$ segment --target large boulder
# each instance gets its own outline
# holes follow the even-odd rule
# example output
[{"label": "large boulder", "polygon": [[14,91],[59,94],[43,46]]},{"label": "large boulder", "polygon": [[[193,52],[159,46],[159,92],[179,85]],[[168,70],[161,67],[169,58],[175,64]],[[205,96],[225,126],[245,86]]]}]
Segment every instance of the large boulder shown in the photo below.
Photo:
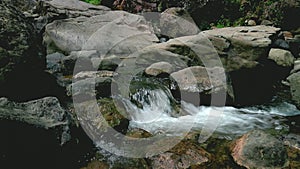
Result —
[{"label": "large boulder", "polygon": [[275,168],[282,168],[287,167],[288,163],[288,158],[287,151],[283,143],[283,142],[271,135],[259,130],[255,130],[246,134],[239,139],[235,141],[232,150],[232,156],[235,161],[240,165],[246,167],[247,169],[256,168],[264,168],[268,169]]},{"label": "large boulder", "polygon": [[59,50],[69,54],[71,51],[92,50],[98,50],[102,56],[109,52],[113,52],[125,55],[129,52],[135,51],[149,45],[158,40],[154,34],[152,28],[150,27],[142,16],[131,14],[121,11],[109,11],[102,15],[86,18],[88,17],[81,17],[64,20],[57,20],[46,26],[45,35],[44,39],[48,47],[48,53],[52,53],[49,50],[55,46]]},{"label": "large boulder", "polygon": [[230,27],[226,28],[209,30],[204,32],[212,42],[222,59],[224,60],[223,63],[225,65],[226,71],[233,71],[238,70],[242,68],[252,68],[260,64],[258,60],[267,55],[269,50],[272,43],[272,39],[274,39],[281,29],[273,27],[260,25],[261,26],[241,27]]},{"label": "large boulder", "polygon": [[[89,71],[96,70],[102,66],[101,61],[105,59],[110,62],[107,58],[113,57],[115,59],[110,63],[113,65],[120,63],[122,57],[126,57],[132,53],[142,49],[159,41],[155,35],[153,29],[142,16],[132,14],[122,11],[109,11],[102,15],[98,15],[93,17],[81,17],[55,21],[52,23],[47,25],[44,39],[47,45],[47,51],[49,54],[47,58],[49,72],[53,73],[59,79],[61,86],[67,86],[70,82],[73,73],[79,73],[81,71]],[[79,66],[77,65],[78,70],[74,72],[74,67],[79,57],[81,61]],[[105,70],[105,66],[101,68]]]}]

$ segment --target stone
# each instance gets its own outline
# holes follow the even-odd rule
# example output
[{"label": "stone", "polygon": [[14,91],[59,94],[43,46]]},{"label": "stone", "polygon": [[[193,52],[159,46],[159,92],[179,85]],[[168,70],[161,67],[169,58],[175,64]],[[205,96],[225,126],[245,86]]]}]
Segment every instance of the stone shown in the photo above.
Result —
[{"label": "stone", "polygon": [[209,161],[210,157],[210,154],[208,153],[202,148],[198,145],[188,141],[182,141],[170,150],[166,152],[150,158],[151,162],[152,160],[151,165],[153,169],[167,169],[174,168],[183,169],[196,167]]},{"label": "stone", "polygon": [[52,128],[59,126],[64,126],[68,124],[69,124],[65,110],[62,108],[57,98],[51,97],[46,97],[41,99],[40,99],[22,103],[17,103],[7,100],[9,99],[4,98],[0,98],[0,118],[3,119],[7,119],[19,121],[45,128],[45,129]]},{"label": "stone", "polygon": [[98,15],[93,17],[81,17],[64,20],[57,20],[52,23],[47,25],[46,27],[44,40],[48,46],[48,50],[52,48],[68,53],[73,51],[90,50],[97,50],[101,56],[115,54],[125,56],[133,52],[159,41],[153,32],[153,28],[149,26],[142,16],[132,14],[122,11],[109,11],[102,15]]},{"label": "stone", "polygon": [[285,67],[289,67],[293,66],[295,59],[295,58],[291,52],[286,50],[280,49],[276,49],[272,48],[269,53],[268,59],[270,59],[276,62],[277,65]]},{"label": "stone", "polygon": [[292,75],[294,73],[300,71],[300,60],[298,59],[299,60],[295,60],[294,65],[294,67],[292,71],[291,72]]},{"label": "stone", "polygon": [[98,5],[94,5],[78,0],[66,0],[62,1],[58,0],[40,0],[38,4],[36,8],[37,8],[35,12],[45,17],[47,17],[47,19],[52,20],[56,18],[73,18],[81,16],[84,16],[89,17],[97,15],[101,15],[108,11],[110,11],[110,9],[104,6]]},{"label": "stone", "polygon": [[291,74],[287,79],[290,85],[290,89],[293,101],[295,102],[298,108],[300,108],[300,72],[296,72],[296,73]]},{"label": "stone", "polygon": [[245,26],[241,27],[231,27],[218,29],[208,30],[203,32],[211,41],[220,55],[223,56],[223,63],[227,72],[238,70],[242,68],[253,68],[259,64],[258,60],[265,55],[265,54],[269,49],[272,43],[271,37],[272,37],[279,33],[280,29],[273,27],[261,25],[257,26],[253,26],[249,27]]},{"label": "stone", "polygon": [[227,91],[227,84],[224,72],[224,69],[219,67],[211,68],[207,68],[200,66],[194,66],[179,71],[177,72],[172,73],[171,76],[175,80],[179,87],[181,91],[189,92],[194,93],[200,93],[207,94],[216,93],[222,91]]},{"label": "stone", "polygon": [[160,34],[170,37],[174,38],[182,36],[197,35],[200,31],[199,29],[188,12],[181,8],[175,7],[171,8],[169,8],[164,11],[161,15],[160,20]]},{"label": "stone", "polygon": [[244,135],[240,138],[234,142],[231,155],[236,163],[248,169],[255,168],[263,168],[268,169],[275,168],[277,169],[287,167],[288,161],[287,151],[284,145],[280,140],[273,136],[262,131],[258,130],[254,130]]},{"label": "stone", "polygon": [[273,26],[274,24],[274,23],[268,20],[263,20],[261,23],[261,25],[269,26]]},{"label": "stone", "polygon": [[248,20],[247,23],[248,26],[256,26],[257,25],[255,20]]},{"label": "stone", "polygon": [[158,76],[160,74],[164,73],[171,74],[174,70],[173,65],[169,64],[171,63],[165,62],[158,62],[156,63],[155,63],[151,65],[147,68],[146,67],[145,73],[148,75],[154,76]]},{"label": "stone", "polygon": [[0,1],[0,37],[1,41],[0,46],[0,85],[8,78],[9,74],[18,68],[25,65],[23,64],[28,64],[27,70],[30,66],[29,65],[42,62],[39,58],[38,43],[35,29],[31,24],[29,20],[25,18],[21,11],[11,5],[5,1]]}]

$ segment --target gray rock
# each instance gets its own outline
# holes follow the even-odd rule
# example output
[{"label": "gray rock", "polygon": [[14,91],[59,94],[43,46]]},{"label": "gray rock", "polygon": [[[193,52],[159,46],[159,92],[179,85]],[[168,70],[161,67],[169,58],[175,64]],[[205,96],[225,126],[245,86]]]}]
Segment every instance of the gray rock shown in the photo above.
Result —
[{"label": "gray rock", "polygon": [[110,94],[110,85],[111,87],[113,81],[113,77],[117,76],[118,74],[112,71],[87,71],[85,72],[81,72],[75,75],[74,78],[73,83],[69,85],[67,89],[69,91],[67,92],[69,96],[76,96],[77,98],[82,97],[84,100],[85,96],[93,96],[102,97],[106,96],[109,97],[109,95],[105,95],[106,93]]},{"label": "gray rock", "polygon": [[290,85],[290,89],[293,101],[295,101],[296,104],[299,109],[300,107],[300,72],[296,72],[296,73],[291,74],[287,79]]},{"label": "gray rock", "polygon": [[241,69],[242,68],[252,68],[259,64],[258,59],[264,56],[267,51],[272,43],[271,37],[279,33],[280,29],[278,28],[268,26],[260,25],[261,26],[241,27],[230,27],[226,28],[209,30],[204,32],[212,42],[218,52],[222,56],[221,58],[225,67],[228,72]]},{"label": "gray rock", "polygon": [[273,136],[262,131],[256,130],[246,134],[239,139],[235,141],[232,151],[232,156],[237,163],[242,166],[246,167],[247,169],[258,168],[273,169],[277,169],[287,167],[288,161],[287,151],[285,147],[282,142]]},{"label": "gray rock", "polygon": [[48,97],[40,99],[23,103],[18,103],[12,102],[5,98],[0,98],[0,118],[2,119],[6,119],[15,120],[28,123],[29,124],[39,126],[45,128],[45,129],[52,128],[59,126],[64,126],[68,124],[68,121],[66,117],[66,113],[64,109],[61,107],[59,102],[57,98],[51,97]]},{"label": "gray rock", "polygon": [[174,38],[182,36],[195,35],[199,33],[200,31],[198,27],[195,23],[192,18],[188,13],[188,12],[181,8],[177,8],[173,7],[166,10],[161,14],[160,21],[160,33],[163,35]]},{"label": "gray rock", "polygon": [[299,59],[294,62],[294,67],[292,71],[291,72],[292,75],[294,73],[300,71],[300,60]]},{"label": "gray rock", "polygon": [[295,58],[291,52],[286,50],[280,49],[274,49],[274,48],[270,50],[268,58],[276,62],[277,65],[285,67],[289,67],[293,66],[295,59]]},{"label": "gray rock", "polygon": [[121,11],[109,11],[102,15],[86,18],[88,17],[81,17],[64,20],[58,20],[46,26],[45,36],[44,38],[49,50],[54,47],[59,50],[69,53],[73,51],[90,50],[97,50],[100,54],[102,56],[106,54],[111,54],[126,55],[133,52],[159,41],[157,37],[154,35],[152,27],[150,27],[142,16],[131,14]]},{"label": "gray rock", "polygon": [[225,90],[226,92],[226,81],[222,81],[224,75],[224,69],[219,67],[213,68],[207,68],[200,66],[193,66],[195,67],[190,67],[171,74],[171,78],[172,76],[178,84],[180,89],[180,90],[188,92],[195,92],[202,93],[200,92],[209,93],[217,92],[221,90]]},{"label": "gray rock", "polygon": [[158,62],[156,63],[155,63],[151,65],[147,68],[146,67],[145,73],[152,76],[157,76],[162,73],[164,73],[171,74],[174,70],[173,66],[170,63],[166,62]]},{"label": "gray rock", "polygon": [[263,20],[261,23],[261,25],[269,26],[273,26],[274,24],[274,23],[268,20]]},{"label": "gray rock", "polygon": [[110,11],[110,9],[104,6],[96,5],[98,6],[94,5],[78,0],[63,0],[65,1],[57,0],[40,0],[36,8],[36,12],[50,20],[54,19],[55,18],[72,18],[76,17],[83,16],[89,17],[97,15],[101,15],[108,11]]}]

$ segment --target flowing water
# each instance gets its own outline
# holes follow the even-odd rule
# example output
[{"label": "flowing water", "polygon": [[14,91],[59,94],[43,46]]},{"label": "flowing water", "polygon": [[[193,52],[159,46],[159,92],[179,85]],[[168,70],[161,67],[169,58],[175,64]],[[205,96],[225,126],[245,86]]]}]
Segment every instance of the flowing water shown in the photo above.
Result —
[{"label": "flowing water", "polygon": [[[195,130],[199,130],[209,127],[213,124],[216,127],[212,128],[214,132],[224,136],[230,137],[239,136],[254,129],[260,129],[267,130],[267,129],[288,131],[289,127],[286,123],[288,117],[300,115],[300,111],[292,104],[285,102],[281,102],[275,106],[273,105],[256,106],[243,108],[228,107],[222,107],[196,106],[187,102],[181,101],[181,111],[186,113],[185,115],[178,117],[172,116],[172,111],[175,111],[170,102],[169,94],[161,89],[157,89],[155,90],[143,90],[143,92],[137,92],[131,97],[131,101],[127,99],[122,99],[122,101],[131,118],[130,125],[131,128],[141,128],[153,134],[160,133],[164,133],[174,135],[183,133],[190,129]],[[143,106],[139,106],[133,103],[138,103]]]}]

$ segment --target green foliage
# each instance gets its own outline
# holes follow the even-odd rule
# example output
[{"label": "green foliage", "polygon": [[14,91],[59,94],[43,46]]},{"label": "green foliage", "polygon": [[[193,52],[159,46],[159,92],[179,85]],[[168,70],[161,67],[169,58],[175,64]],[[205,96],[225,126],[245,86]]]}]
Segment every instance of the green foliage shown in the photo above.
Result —
[{"label": "green foliage", "polygon": [[96,5],[97,5],[101,4],[101,0],[82,0],[84,1],[91,4]]}]

